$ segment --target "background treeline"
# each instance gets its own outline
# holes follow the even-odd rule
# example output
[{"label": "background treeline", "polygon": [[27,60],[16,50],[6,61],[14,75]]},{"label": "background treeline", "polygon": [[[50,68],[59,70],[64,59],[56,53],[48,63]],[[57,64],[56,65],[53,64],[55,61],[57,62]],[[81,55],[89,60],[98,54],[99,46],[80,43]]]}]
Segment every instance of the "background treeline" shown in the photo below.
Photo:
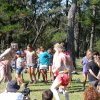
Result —
[{"label": "background treeline", "polygon": [[68,38],[71,33],[68,30],[68,13],[70,8],[73,3],[77,5],[76,6],[75,14],[73,22],[74,28],[73,30],[74,34],[72,39],[74,39],[74,47],[75,51],[77,54],[77,56],[82,56],[88,48],[95,49],[100,51],[100,0],[0,0],[0,49],[4,49],[8,47],[11,42],[14,41],[18,42],[20,47],[22,48],[26,46],[29,42],[30,43],[35,47],[43,46],[47,48],[52,46],[54,43],[58,42],[62,42],[67,43]]}]

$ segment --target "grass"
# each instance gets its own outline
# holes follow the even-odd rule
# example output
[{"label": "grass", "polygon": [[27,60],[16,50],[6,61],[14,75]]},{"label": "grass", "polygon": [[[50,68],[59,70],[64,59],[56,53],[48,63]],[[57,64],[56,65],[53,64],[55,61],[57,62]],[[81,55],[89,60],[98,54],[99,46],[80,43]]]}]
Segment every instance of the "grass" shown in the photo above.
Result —
[{"label": "grass", "polygon": [[[77,62],[77,68],[78,74],[73,74],[72,86],[69,88],[68,89],[70,97],[70,100],[83,100],[83,86],[81,82],[78,81],[82,80],[83,76],[82,78],[82,71],[80,70],[82,70],[80,62],[80,59],[79,59],[75,61]],[[27,86],[31,89],[30,98],[31,96],[31,100],[38,99],[36,100],[41,100],[41,97],[43,90],[50,88],[51,82],[47,83],[47,84],[40,82],[36,83],[38,84],[29,84],[29,86]],[[7,83],[1,83],[0,86],[0,92],[3,92],[5,90],[6,84]],[[26,82],[27,80],[28,82],[29,78],[28,74],[24,74],[24,78]],[[62,94],[60,94],[60,96],[61,100],[64,100],[64,98]],[[22,90],[21,88],[20,91]],[[13,75],[14,77],[14,74]]]}]

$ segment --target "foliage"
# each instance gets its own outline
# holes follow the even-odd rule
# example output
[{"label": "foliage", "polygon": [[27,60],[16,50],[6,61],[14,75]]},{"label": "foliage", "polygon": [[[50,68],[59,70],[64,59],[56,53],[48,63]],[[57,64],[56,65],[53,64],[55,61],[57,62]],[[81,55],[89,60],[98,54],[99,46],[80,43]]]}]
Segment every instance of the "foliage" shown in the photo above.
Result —
[{"label": "foliage", "polygon": [[60,32],[62,33],[58,32],[56,34],[55,32],[51,41],[54,43],[59,42],[63,42],[66,38],[66,33]]},{"label": "foliage", "polygon": [[[4,41],[4,44],[8,43],[8,46],[11,41],[15,41],[18,42],[21,47],[23,47],[29,43],[35,44],[36,48],[37,47],[41,45],[45,46],[46,48],[51,46],[52,44],[56,42],[60,42],[65,41],[67,37],[67,33],[68,29],[67,24],[68,22],[67,15],[69,8],[74,0],[68,0],[68,6],[64,0],[0,0],[0,37],[1,41]],[[82,50],[81,51],[88,49],[90,44],[89,44],[91,32],[92,24],[93,23],[95,22],[95,27],[94,46],[95,48],[95,41],[99,41],[100,37],[99,33],[100,31],[100,0],[77,0],[77,13],[78,11],[78,7],[80,7],[80,13],[78,14],[76,14],[76,19],[75,26],[77,22],[81,23],[81,24],[80,28],[81,32],[79,39],[79,46]],[[93,5],[97,6],[96,7],[96,16],[97,17],[93,16]],[[10,34],[10,39],[9,37]]]},{"label": "foliage", "polygon": [[97,41],[96,42],[94,49],[98,51],[100,51],[100,39]]}]

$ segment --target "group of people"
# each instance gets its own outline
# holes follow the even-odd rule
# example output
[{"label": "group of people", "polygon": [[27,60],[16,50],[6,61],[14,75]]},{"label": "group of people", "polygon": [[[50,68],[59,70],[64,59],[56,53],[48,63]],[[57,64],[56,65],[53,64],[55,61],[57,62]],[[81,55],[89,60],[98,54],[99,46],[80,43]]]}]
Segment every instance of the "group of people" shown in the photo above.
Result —
[{"label": "group of people", "polygon": [[100,55],[98,51],[96,51],[92,52],[91,50],[87,50],[85,58],[84,56],[82,60],[83,70],[84,80],[83,85],[85,86],[87,78],[88,76],[89,83],[95,85],[96,82],[100,80]]},{"label": "group of people", "polygon": [[100,55],[98,51],[87,50],[85,58],[84,56],[82,60],[83,70],[84,79],[83,84],[84,88],[85,88],[86,83],[88,77],[89,85],[86,89],[84,93],[84,100],[99,100],[100,98]]},{"label": "group of people", "polygon": [[[12,89],[10,88],[18,88],[14,90],[19,90],[19,86],[21,86],[25,85],[22,75],[24,68],[29,74],[29,78],[30,78],[29,82],[30,84],[34,83],[36,84],[38,79],[39,81],[40,79],[40,75],[42,75],[43,80],[41,81],[47,83],[48,81],[47,73],[49,70],[50,76],[51,81],[52,79],[52,83],[49,90],[44,91],[45,96],[49,94],[49,92],[51,96],[50,97],[53,98],[53,95],[56,100],[60,100],[59,94],[60,92],[65,96],[65,100],[69,100],[69,96],[68,92],[66,88],[71,85],[72,75],[73,66],[73,62],[70,55],[65,49],[63,45],[64,44],[56,43],[54,46],[54,52],[52,52],[52,49],[45,50],[42,46],[36,50],[33,50],[33,49],[32,45],[29,44],[25,50],[19,50],[18,48],[18,44],[16,43],[11,43],[11,46],[0,55],[0,84],[4,79],[4,81],[8,81],[8,84],[6,89],[8,94],[8,92],[12,92]],[[91,50],[87,50],[86,55],[82,60],[83,70],[84,80],[83,82],[84,88],[88,77],[89,83],[89,84],[93,86],[98,91],[100,91],[99,85],[100,77],[100,56],[99,52],[92,52]],[[14,61],[15,61],[16,76],[15,77],[16,82],[12,80],[11,71],[11,62]],[[23,97],[22,94],[17,94],[16,96],[21,98]],[[15,100],[22,100],[20,99],[12,99]],[[3,96],[3,95],[4,94],[0,95]],[[14,82],[14,87],[13,85]],[[42,99],[45,100],[47,99]],[[51,100],[53,99],[48,99]],[[36,76],[37,74],[37,78]],[[15,92],[17,91],[13,91]],[[48,97],[50,96],[46,96]],[[88,100],[87,98],[86,100]]]},{"label": "group of people", "polygon": [[[4,51],[0,56],[0,82],[5,81],[11,82],[12,84],[11,67],[11,63],[12,61],[16,61],[16,75],[15,80],[16,80],[18,85],[25,85],[22,75],[24,68],[25,70],[27,69],[28,74],[29,72],[30,81],[30,85],[31,83],[35,83],[37,82],[36,75],[38,75],[38,79],[40,78],[40,74],[41,76],[42,74],[43,82],[47,83],[48,81],[47,72],[49,69],[50,75],[50,80],[51,78],[53,82],[50,88],[50,90],[53,94],[56,100],[60,100],[58,93],[58,90],[64,94],[65,96],[65,100],[69,100],[68,91],[66,91],[66,87],[71,84],[72,75],[71,75],[73,64],[72,60],[70,56],[70,54],[66,53],[64,46],[61,44],[57,43],[54,45],[54,49],[55,53],[52,53],[52,49],[48,49],[47,52],[42,46],[35,51],[34,49],[33,51],[32,45],[28,44],[26,49],[22,51],[18,49],[18,44],[16,43],[11,43],[11,47]],[[20,100],[19,98],[18,100]]]}]

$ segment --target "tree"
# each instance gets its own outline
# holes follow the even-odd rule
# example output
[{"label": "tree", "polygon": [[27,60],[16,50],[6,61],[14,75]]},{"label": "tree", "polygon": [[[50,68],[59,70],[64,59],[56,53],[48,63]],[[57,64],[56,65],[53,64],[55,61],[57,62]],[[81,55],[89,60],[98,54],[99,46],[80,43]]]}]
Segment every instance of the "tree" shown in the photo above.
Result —
[{"label": "tree", "polygon": [[67,41],[67,50],[71,52],[71,56],[73,60],[74,64],[75,69],[76,68],[75,61],[75,52],[74,39],[74,27],[75,15],[77,7],[77,0],[73,0],[70,8],[68,14],[68,37],[66,43]]}]

